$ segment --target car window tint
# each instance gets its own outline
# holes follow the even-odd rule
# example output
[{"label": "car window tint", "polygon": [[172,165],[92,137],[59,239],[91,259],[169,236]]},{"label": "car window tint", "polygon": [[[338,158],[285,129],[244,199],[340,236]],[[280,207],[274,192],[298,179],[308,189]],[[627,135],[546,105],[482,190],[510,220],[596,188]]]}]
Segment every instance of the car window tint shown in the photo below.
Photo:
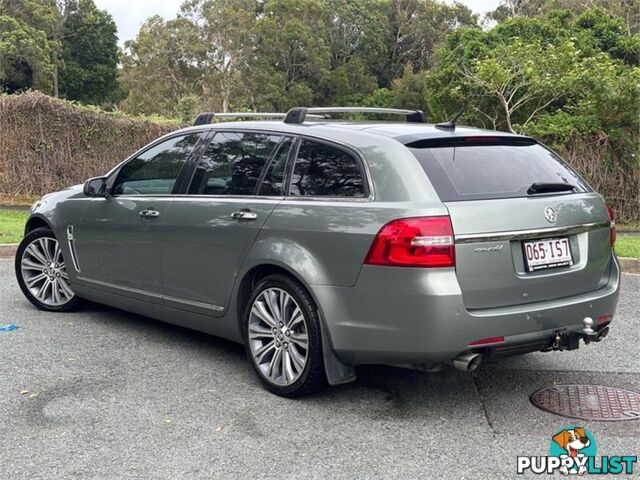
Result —
[{"label": "car window tint", "polygon": [[189,194],[204,195],[252,195],[254,191],[263,169],[280,138],[278,136],[256,133],[218,132],[206,149],[198,165],[192,182],[189,189]]},{"label": "car window tint", "polygon": [[341,149],[328,145],[307,140],[302,140],[294,167],[289,195],[294,196],[318,196],[341,197],[365,197],[365,191],[363,175],[359,163],[352,155]]},{"label": "car window tint", "polygon": [[577,194],[590,190],[575,172],[555,154],[541,145],[533,143],[529,144],[512,144],[481,145],[429,148],[411,148],[430,180],[442,201],[456,201],[527,197],[527,190],[534,183],[567,183],[575,186]]},{"label": "car window tint", "polygon": [[279,196],[283,195],[283,184],[286,164],[293,144],[293,140],[287,137],[280,145],[276,154],[270,164],[266,173],[263,181],[258,192],[259,195],[270,196]]},{"label": "car window tint", "polygon": [[131,195],[170,194],[181,170],[199,140],[201,133],[194,133],[188,135],[173,137],[147,150],[135,158],[126,163],[120,170],[114,183],[113,192],[116,195],[124,194]]}]

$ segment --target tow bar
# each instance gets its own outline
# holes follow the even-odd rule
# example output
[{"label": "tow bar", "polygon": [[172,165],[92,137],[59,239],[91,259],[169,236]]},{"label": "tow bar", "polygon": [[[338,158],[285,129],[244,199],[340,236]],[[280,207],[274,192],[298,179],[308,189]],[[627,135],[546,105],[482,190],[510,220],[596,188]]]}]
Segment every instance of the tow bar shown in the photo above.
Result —
[{"label": "tow bar", "polygon": [[585,317],[582,322],[584,326],[580,332],[555,332],[551,346],[547,350],[573,350],[579,348],[579,341],[581,337],[587,345],[593,342],[600,342],[608,335],[610,327],[606,326],[600,330],[594,330],[593,328],[595,321],[589,317]]},{"label": "tow bar", "polygon": [[584,326],[582,330],[583,335],[583,339],[586,345],[592,342],[600,342],[608,335],[609,331],[609,326],[605,326],[604,328],[599,331],[594,331],[592,327],[594,323],[593,319],[589,317],[585,317],[583,320],[583,324]]}]

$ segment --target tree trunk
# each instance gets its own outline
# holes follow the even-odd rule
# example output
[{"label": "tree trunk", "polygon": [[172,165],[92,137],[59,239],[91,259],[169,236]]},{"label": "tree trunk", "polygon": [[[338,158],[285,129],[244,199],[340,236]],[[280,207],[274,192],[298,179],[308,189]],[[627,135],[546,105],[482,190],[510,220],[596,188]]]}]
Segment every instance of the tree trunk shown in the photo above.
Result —
[{"label": "tree trunk", "polygon": [[230,101],[230,89],[225,86],[225,87],[222,88],[222,112],[224,113],[228,113],[229,109]]},{"label": "tree trunk", "polygon": [[53,96],[57,98],[58,96],[59,98],[59,92],[58,71],[58,66],[54,64],[53,69]]},{"label": "tree trunk", "polygon": [[505,118],[509,132],[516,134],[514,133],[516,133],[513,128],[512,126],[511,119],[511,112],[508,104],[506,100],[501,98],[501,102],[505,113]]}]

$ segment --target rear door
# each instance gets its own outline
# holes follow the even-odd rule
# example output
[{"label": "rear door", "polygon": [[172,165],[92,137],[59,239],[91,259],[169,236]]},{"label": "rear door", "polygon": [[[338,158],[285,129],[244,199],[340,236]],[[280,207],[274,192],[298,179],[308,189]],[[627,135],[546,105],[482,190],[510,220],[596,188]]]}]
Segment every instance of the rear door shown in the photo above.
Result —
[{"label": "rear door", "polygon": [[466,306],[470,309],[492,308],[558,299],[596,290],[606,282],[612,256],[608,214],[602,198],[591,190],[557,155],[535,141],[518,137],[468,137],[447,140],[415,142],[411,147],[449,211],[456,240],[456,271]]},{"label": "rear door", "polygon": [[220,316],[227,306],[242,261],[269,215],[283,198],[283,181],[286,164],[295,141],[291,137],[273,134],[221,130],[216,133],[196,165],[187,194],[176,197],[165,219],[167,230],[162,243],[163,292],[165,304],[172,307],[207,315]]}]

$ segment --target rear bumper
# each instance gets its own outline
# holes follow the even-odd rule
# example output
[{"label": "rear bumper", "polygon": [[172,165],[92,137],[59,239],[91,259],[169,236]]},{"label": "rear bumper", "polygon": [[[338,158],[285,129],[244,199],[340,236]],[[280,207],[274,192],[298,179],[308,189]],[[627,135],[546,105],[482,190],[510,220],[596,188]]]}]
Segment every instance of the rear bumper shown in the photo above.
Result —
[{"label": "rear bumper", "polygon": [[491,352],[505,355],[510,347],[513,354],[536,350],[557,333],[579,332],[583,328],[582,319],[588,317],[596,318],[615,314],[619,291],[620,273],[616,258],[612,256],[606,281],[598,290],[561,299],[515,306],[468,311],[465,307],[454,269],[425,269],[364,266],[356,286],[350,287],[313,286],[313,292],[320,306],[335,352],[345,363],[354,364],[378,363],[391,364],[446,362],[462,352],[474,349],[468,345],[475,340],[492,337],[504,337],[504,341]]}]

